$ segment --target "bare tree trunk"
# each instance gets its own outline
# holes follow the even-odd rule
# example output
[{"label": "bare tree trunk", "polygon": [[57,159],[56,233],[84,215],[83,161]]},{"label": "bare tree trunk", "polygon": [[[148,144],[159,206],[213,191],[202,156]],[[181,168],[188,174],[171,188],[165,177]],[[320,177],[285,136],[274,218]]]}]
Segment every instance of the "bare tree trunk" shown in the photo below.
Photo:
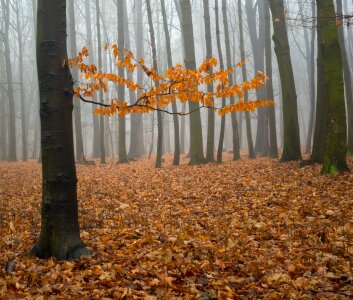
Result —
[{"label": "bare tree trunk", "polygon": [[33,248],[31,254],[41,258],[54,257],[60,259],[72,259],[90,253],[80,238],[77,201],[77,181],[74,155],[72,118],[73,104],[73,91],[72,78],[69,70],[66,43],[66,0],[38,0],[37,61],[40,90],[40,105],[42,153],[43,191],[42,195],[41,230],[39,240]]},{"label": "bare tree trunk", "polygon": [[[128,158],[126,148],[126,123],[125,116],[119,116],[118,120],[119,132],[119,148],[118,150],[119,154],[119,158],[118,163],[128,163]],[[123,1],[117,1],[118,25],[118,41],[119,55],[123,55],[123,51],[125,43],[125,35],[124,28],[125,24],[124,9],[124,5]],[[125,85],[118,85],[118,98],[119,102],[123,103],[125,99]],[[124,69],[119,66],[118,69],[118,75],[124,79],[125,73]]]},{"label": "bare tree trunk", "polygon": [[[93,42],[92,27],[91,22],[90,1],[85,1],[85,16],[87,40],[87,47],[90,53],[89,60],[89,64],[94,64]],[[93,130],[92,153],[93,157],[95,158],[99,157],[100,153],[99,142],[100,144],[99,131],[99,117],[94,114],[94,111],[96,107],[93,104],[92,109]]]},{"label": "bare tree trunk", "polygon": [[[81,115],[80,100],[76,96],[74,99],[74,117],[75,133],[76,159],[78,163],[83,164],[87,163],[84,153],[83,141]],[[78,52],[77,49],[76,32],[75,11],[74,4],[74,0],[68,0],[68,7],[70,34],[70,43],[71,57],[76,57]],[[78,68],[74,66],[73,71],[73,78],[74,82],[78,82],[79,79]]]},{"label": "bare tree trunk", "polygon": [[[150,33],[151,45],[152,51],[152,55],[153,65],[154,69],[158,72],[157,54],[155,38],[153,24],[151,7],[150,2],[150,0],[146,0],[147,11]],[[163,120],[162,116],[161,111],[157,111],[157,124],[158,128],[157,147],[157,154],[155,166],[156,168],[160,168],[162,165],[162,157],[163,135]],[[158,81],[154,83],[158,86]],[[157,100],[157,107],[158,105],[158,98]]]},{"label": "bare tree trunk", "polygon": [[[220,69],[222,70],[224,69],[224,65],[223,56],[220,38],[220,28],[219,15],[218,0],[215,0],[215,4],[216,34],[217,46],[219,61]],[[225,128],[225,123],[226,119],[224,115],[221,118],[221,124],[219,140],[217,152],[217,163],[222,163],[223,148],[224,144]],[[224,96],[222,99],[222,107],[226,107],[226,100]]]},{"label": "bare tree trunk", "polygon": [[[227,69],[233,68],[232,67],[231,51],[230,47],[228,21],[226,0],[222,0],[222,8],[223,20],[225,40],[226,52]],[[231,113],[232,134],[233,156],[233,160],[237,160],[240,159],[240,150],[239,139],[238,124],[235,111]],[[229,73],[228,76],[229,80],[229,84],[231,87],[234,83],[233,79],[233,75]],[[230,104],[235,104],[235,100],[234,96],[230,96]]]},{"label": "bare tree trunk", "polygon": [[284,147],[281,159],[282,162],[290,161],[301,160],[300,136],[299,129],[297,106],[297,98],[293,72],[287,30],[285,20],[285,12],[283,4],[283,0],[268,0],[269,2],[272,14],[274,33],[273,37],[280,75],[283,97],[283,107],[284,129]]},{"label": "bare tree trunk", "polygon": [[[196,70],[195,48],[194,44],[193,25],[190,0],[180,0],[181,15],[182,19],[181,23],[183,39],[184,50],[185,56],[185,67],[188,69]],[[190,101],[189,102],[189,111],[194,111],[190,116],[190,159],[189,164],[193,165],[200,164],[205,162],[203,151],[203,147],[202,128],[200,111],[198,109],[200,104]]]},{"label": "bare tree trunk", "polygon": [[[179,129],[179,122],[177,112],[177,106],[175,102],[173,102],[172,105],[172,112],[174,113],[173,117],[174,131],[174,152],[173,165],[179,165],[180,161],[180,150]],[[167,16],[165,6],[165,1],[161,0],[161,6],[163,21],[164,30],[166,43],[167,59],[169,68],[173,66],[170,39],[169,31],[167,21]]]},{"label": "bare tree trunk", "polygon": [[[271,29],[270,10],[269,5],[266,0],[264,4],[265,6],[265,51],[266,71],[266,75],[269,77],[266,83],[266,98],[269,100],[274,100],[273,84],[272,61],[272,52],[271,33]],[[270,141],[269,153],[270,157],[274,158],[278,158],[278,149],[277,140],[276,121],[275,110],[274,106],[269,106],[267,113],[269,124],[265,126],[269,125]]]},{"label": "bare tree trunk", "polygon": [[8,127],[8,140],[9,138],[8,147],[8,161],[16,161],[17,159],[16,129],[15,101],[14,97],[13,86],[12,70],[10,52],[9,36],[10,20],[10,5],[9,0],[1,0],[1,5],[4,23],[4,34],[3,38],[5,62],[7,81],[8,106],[9,110]]},{"label": "bare tree trunk", "polygon": [[[244,40],[243,23],[242,2],[241,0],[238,0],[238,19],[239,23],[240,41],[240,45],[241,61],[245,61],[246,57],[245,56],[245,45]],[[253,147],[252,129],[251,124],[250,113],[248,110],[246,113],[245,111],[246,130],[248,145],[248,157],[251,158],[255,158],[254,145]],[[247,75],[247,69],[246,64],[243,64],[242,69],[242,77],[244,83],[248,80]],[[249,99],[248,91],[246,90],[244,93],[244,102],[247,103]]]}]

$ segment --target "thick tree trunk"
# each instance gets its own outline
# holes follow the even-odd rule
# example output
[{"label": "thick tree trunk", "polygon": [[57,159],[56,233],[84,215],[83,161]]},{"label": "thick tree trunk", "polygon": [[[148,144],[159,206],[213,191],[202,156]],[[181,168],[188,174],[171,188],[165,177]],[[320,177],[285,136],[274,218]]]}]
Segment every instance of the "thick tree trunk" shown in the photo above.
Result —
[{"label": "thick tree trunk", "polygon": [[2,7],[2,11],[4,23],[4,34],[3,39],[4,47],[5,65],[7,80],[8,107],[9,116],[8,119],[8,161],[17,161],[17,153],[16,130],[16,124],[15,103],[13,87],[12,69],[10,53],[9,33],[10,23],[10,5],[9,0],[1,0]]},{"label": "thick tree trunk", "polygon": [[[173,102],[172,105],[172,112],[174,113],[173,117],[174,131],[174,152],[173,165],[179,165],[180,161],[180,150],[179,129],[179,121],[177,113],[177,106],[175,102]],[[161,0],[161,9],[162,13],[164,30],[166,43],[167,59],[169,68],[173,66],[172,57],[170,38],[167,20],[167,16],[165,6],[165,1]]]},{"label": "thick tree trunk", "polygon": [[284,138],[284,145],[281,162],[301,160],[301,156],[300,139],[298,118],[297,105],[297,98],[295,85],[292,65],[285,18],[285,12],[283,2],[283,0],[268,0],[271,8],[274,31],[273,39],[278,63],[282,89],[283,99]]},{"label": "thick tree trunk", "polygon": [[[181,16],[181,22],[183,41],[185,57],[184,58],[185,66],[187,69],[196,70],[196,63],[195,50],[193,30],[193,25],[190,0],[180,0]],[[189,101],[189,111],[194,111],[190,116],[190,158],[189,165],[195,165],[200,164],[205,162],[203,151],[203,141],[202,132],[201,115],[199,110],[199,104],[191,101]]]},{"label": "thick tree trunk", "polygon": [[[224,65],[223,56],[220,37],[219,11],[218,0],[215,0],[215,7],[216,37],[219,62],[220,69],[222,70],[224,69]],[[225,128],[225,123],[226,119],[225,116],[222,116],[221,119],[220,133],[218,146],[217,153],[217,163],[222,163],[223,148],[224,144]],[[226,107],[226,100],[223,96],[222,101],[222,107]]]},{"label": "thick tree trunk", "polygon": [[[152,12],[150,2],[150,0],[146,0],[147,11],[150,33],[151,45],[152,51],[152,55],[153,65],[154,69],[158,72],[157,54],[156,47],[155,37],[152,18]],[[157,110],[157,124],[158,128],[157,145],[157,154],[155,166],[156,168],[160,168],[162,165],[162,157],[163,135],[163,120],[161,111]],[[154,84],[158,85],[158,81]],[[158,103],[157,106],[158,108]],[[152,142],[153,144],[153,139]]]},{"label": "thick tree trunk", "polygon": [[[273,84],[272,61],[272,52],[271,33],[271,29],[270,10],[269,5],[266,0],[264,4],[265,6],[265,54],[266,70],[266,74],[269,78],[266,83],[266,98],[269,100],[274,100]],[[278,157],[277,132],[276,127],[276,122],[275,107],[271,105],[268,109],[267,113],[269,124],[270,142],[269,153],[270,157],[274,158]]]},{"label": "thick tree trunk", "polygon": [[[214,162],[215,160],[214,156],[215,134],[215,114],[214,110],[210,109],[208,111],[207,138],[206,157],[206,162]],[[205,31],[206,53],[206,58],[208,59],[212,58],[212,46],[211,25],[209,9],[209,0],[203,0],[204,17]],[[208,92],[213,92],[213,85],[208,85],[207,88]]]},{"label": "thick tree trunk", "polygon": [[43,190],[42,195],[42,210],[41,215],[42,219],[41,230],[39,240],[30,253],[41,258],[54,257],[60,259],[69,259],[76,258],[89,252],[81,240],[79,230],[77,200],[77,183],[73,144],[72,116],[73,106],[73,92],[72,79],[67,61],[68,61],[66,45],[66,0],[38,0],[37,61],[40,90],[40,106],[42,153]]},{"label": "thick tree trunk", "polygon": [[[238,0],[238,21],[239,21],[240,45],[241,61],[245,61],[246,57],[245,56],[245,47],[244,38],[243,23],[242,2],[241,0]],[[253,147],[252,129],[251,125],[250,112],[248,111],[246,112],[245,113],[246,131],[248,146],[248,157],[251,158],[255,158],[254,145]],[[242,69],[242,77],[244,83],[248,80],[247,75],[247,69],[246,64],[243,64]],[[249,99],[248,91],[244,91],[244,102],[247,103]]]},{"label": "thick tree trunk", "polygon": [[[227,8],[226,0],[222,0],[222,9],[223,19],[224,31],[226,51],[226,55],[227,67],[228,69],[232,68],[232,60],[231,58],[232,56],[230,47],[228,23]],[[237,160],[240,159],[240,150],[239,139],[238,124],[236,115],[235,111],[231,113],[232,135],[233,156],[233,160]],[[230,87],[234,84],[233,80],[233,76],[232,74],[228,74],[229,82]],[[230,104],[235,104],[235,97],[231,95],[230,100]]]},{"label": "thick tree trunk", "polygon": [[[83,164],[87,163],[84,153],[83,140],[82,129],[81,114],[80,101],[76,96],[74,99],[74,111],[75,133],[76,159],[78,163]],[[76,32],[75,11],[74,4],[74,0],[68,0],[68,6],[70,34],[70,43],[71,57],[76,57],[78,52],[77,49]],[[78,82],[79,79],[78,68],[74,67],[72,72],[74,83]]]},{"label": "thick tree trunk", "polygon": [[317,2],[318,26],[318,45],[320,56],[319,58],[322,65],[323,77],[323,83],[326,87],[326,91],[327,99],[325,96],[324,100],[327,100],[327,110],[326,119],[322,119],[326,124],[326,133],[324,137],[325,143],[323,157],[323,172],[331,174],[340,171],[344,171],[348,169],[346,161],[347,143],[347,135],[346,116],[344,96],[344,89],[342,57],[340,53],[339,35],[337,26],[335,25],[335,21],[331,14],[334,10],[334,5],[333,0],[323,0]]}]

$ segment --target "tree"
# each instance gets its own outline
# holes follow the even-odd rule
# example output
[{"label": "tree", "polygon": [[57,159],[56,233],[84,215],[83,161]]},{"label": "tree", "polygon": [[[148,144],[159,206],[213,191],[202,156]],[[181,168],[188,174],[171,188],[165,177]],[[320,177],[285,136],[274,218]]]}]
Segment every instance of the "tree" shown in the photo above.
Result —
[{"label": "tree", "polygon": [[[126,127],[125,116],[119,116],[118,122],[119,130],[119,141],[118,143],[119,163],[128,163],[128,158],[126,148]],[[118,47],[123,50],[125,45],[124,41],[125,39],[124,30],[124,5],[123,1],[117,1],[118,25]],[[125,97],[125,89],[124,85],[118,85],[118,99],[121,99],[122,102]],[[118,67],[118,75],[123,78],[125,75],[125,71],[122,67]]]},{"label": "tree", "polygon": [[8,121],[8,153],[7,157],[9,161],[17,161],[17,151],[16,134],[15,103],[13,87],[12,69],[10,53],[9,33],[10,25],[10,4],[9,0],[1,0],[1,7],[4,23],[3,39],[4,47],[5,65],[7,80],[8,109],[9,114]]},{"label": "tree", "polygon": [[37,30],[37,63],[40,93],[40,109],[42,152],[42,190],[41,230],[39,240],[32,249],[31,254],[41,258],[54,257],[60,259],[67,259],[76,258],[89,252],[81,240],[79,230],[77,202],[77,183],[73,144],[73,126],[72,121],[73,101],[73,85],[68,62],[66,40],[66,0],[38,0]]},{"label": "tree", "polygon": [[[153,67],[158,73],[157,55],[155,38],[152,17],[152,12],[150,2],[150,0],[146,0],[146,2],[148,18],[150,34],[152,53]],[[155,166],[156,168],[160,168],[162,164],[162,156],[163,134],[163,121],[161,111],[157,110],[157,124],[158,128],[157,145],[157,154]],[[158,80],[156,80],[154,85],[158,86]],[[157,106],[158,104],[158,95],[157,97]],[[153,139],[152,142],[153,144]]]},{"label": "tree", "polygon": [[331,13],[335,11],[333,0],[317,1],[318,39],[318,72],[322,77],[318,78],[318,98],[321,94],[319,90],[323,88],[326,96],[322,98],[319,111],[319,98],[318,99],[318,108],[317,113],[323,112],[324,119],[318,120],[325,123],[322,137],[324,141],[322,156],[323,172],[329,174],[349,169],[346,162],[347,142],[347,133],[344,89],[342,57],[340,54],[339,34],[338,29],[334,20],[335,16]]},{"label": "tree", "polygon": [[[228,24],[227,7],[226,0],[222,0],[222,10],[224,30],[226,53],[227,68],[230,69],[232,66],[231,51],[230,47],[229,34]],[[240,159],[240,148],[239,139],[238,124],[235,111],[231,114],[232,133],[233,155],[233,160],[237,160]],[[233,78],[232,74],[229,74],[229,84],[233,86]],[[230,103],[233,104],[235,103],[235,99],[233,95],[230,98]]]},{"label": "tree", "polygon": [[[265,6],[264,11],[265,21],[265,56],[266,70],[266,74],[269,78],[266,84],[266,99],[274,99],[273,85],[272,74],[272,54],[271,35],[271,31],[270,10],[269,5],[266,0],[264,4]],[[274,158],[278,158],[278,151],[277,138],[276,123],[275,108],[272,106],[268,108],[267,114],[268,121],[269,129],[270,140],[269,155]]]},{"label": "tree", "polygon": [[283,0],[268,0],[271,10],[274,30],[273,39],[275,46],[275,51],[278,63],[283,97],[283,109],[284,131],[284,139],[283,152],[281,158],[281,162],[301,160],[301,156],[300,139],[298,118],[297,105],[297,98],[292,65],[286,24],[285,21],[285,12],[283,2]]},{"label": "tree", "polygon": [[[172,105],[173,116],[174,130],[174,152],[173,165],[179,165],[180,161],[180,149],[179,128],[179,122],[177,112],[177,107],[175,102],[173,102]],[[165,1],[161,0],[161,7],[163,20],[163,24],[165,36],[168,66],[170,68],[173,66],[171,48],[169,31],[167,21],[167,16],[165,6]]]},{"label": "tree", "polygon": [[[207,138],[206,159],[207,162],[215,162],[214,156],[215,132],[215,114],[213,110],[208,110]],[[209,0],[203,0],[204,16],[205,33],[206,49],[206,58],[212,58],[212,46],[211,25],[209,9]],[[209,92],[213,92],[213,86],[209,84],[208,89]]]},{"label": "tree", "polygon": [[[244,39],[243,24],[242,1],[238,0],[238,15],[239,27],[240,39],[239,44],[240,48],[241,60],[242,62],[245,62],[246,57],[245,56],[245,46]],[[255,155],[253,143],[252,132],[250,114],[249,112],[245,112],[246,132],[247,136],[248,148],[248,157],[251,158],[255,158]],[[242,77],[243,81],[247,81],[247,71],[246,64],[244,63],[242,65]],[[244,100],[247,104],[249,97],[247,90],[244,95]]]},{"label": "tree", "polygon": [[[83,164],[87,163],[84,152],[83,141],[82,129],[81,114],[80,101],[74,101],[74,108],[75,134],[76,140],[75,139],[76,150],[76,159],[78,163]],[[69,24],[70,32],[70,44],[71,56],[75,56],[77,52],[76,29],[75,15],[74,0],[69,0],[68,3]],[[74,81],[78,81],[79,76],[78,75],[78,71],[77,67],[72,69]]]},{"label": "tree", "polygon": [[[347,115],[347,121],[348,129],[347,127],[348,140],[347,149],[350,154],[353,154],[353,97],[352,80],[352,76],[350,68],[348,56],[345,43],[344,32],[344,26],[338,26],[339,41],[340,45],[342,61],[343,65],[344,81],[345,95],[346,99]],[[343,16],[342,0],[336,0],[337,6],[337,13],[339,16]]]},{"label": "tree", "polygon": [[[194,41],[193,26],[191,10],[191,5],[190,0],[180,0],[181,16],[181,22],[183,41],[184,51],[185,55],[184,59],[185,67],[188,69],[195,70],[196,68],[195,48]],[[205,162],[203,151],[203,142],[202,131],[201,116],[199,110],[199,104],[189,100],[189,111],[194,111],[196,112],[190,115],[190,159],[189,164],[193,165],[200,164]]]}]

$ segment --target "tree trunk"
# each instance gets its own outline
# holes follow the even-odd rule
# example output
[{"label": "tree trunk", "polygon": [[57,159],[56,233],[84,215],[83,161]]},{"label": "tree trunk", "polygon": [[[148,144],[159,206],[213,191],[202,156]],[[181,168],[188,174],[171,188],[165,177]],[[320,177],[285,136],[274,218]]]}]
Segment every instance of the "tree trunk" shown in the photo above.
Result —
[{"label": "tree trunk", "polygon": [[[180,161],[180,150],[179,129],[179,121],[177,113],[177,106],[175,102],[175,100],[172,104],[172,112],[174,113],[173,117],[174,131],[174,152],[173,165],[179,165]],[[173,66],[172,57],[170,38],[167,20],[167,16],[165,6],[165,1],[161,0],[161,6],[163,21],[164,30],[166,43],[167,59],[169,68]]]},{"label": "tree trunk", "polygon": [[[92,27],[91,22],[90,1],[85,1],[85,21],[86,25],[87,41],[87,47],[89,51],[90,54],[89,59],[89,64],[93,65],[94,63],[93,42]],[[94,104],[92,107],[92,109],[93,131],[92,152],[93,157],[95,158],[99,157],[100,153],[100,149],[99,146],[100,142],[99,133],[99,117],[94,114],[94,111],[96,107]]]},{"label": "tree trunk", "polygon": [[[241,61],[245,61],[246,57],[245,56],[245,45],[244,40],[243,23],[242,2],[241,0],[238,0],[238,17],[239,25],[240,41],[240,45]],[[250,112],[248,111],[245,112],[246,131],[248,146],[248,157],[251,158],[255,158],[254,145],[253,147],[252,129],[251,125]],[[246,64],[243,64],[242,69],[242,77],[244,83],[248,80],[247,75],[247,69]],[[247,103],[249,99],[248,91],[246,90],[244,93],[244,102]]]},{"label": "tree trunk", "polygon": [[77,258],[82,255],[89,254],[88,250],[80,239],[77,202],[77,183],[74,154],[72,117],[73,105],[73,90],[72,79],[67,61],[68,61],[66,43],[66,0],[38,0],[37,36],[37,60],[40,94],[40,114],[41,124],[43,188],[42,194],[41,229],[39,240],[30,253],[41,258],[54,257],[58,259],[68,259]]},{"label": "tree trunk", "polygon": [[283,108],[284,130],[284,145],[281,162],[301,160],[300,135],[299,128],[297,106],[297,98],[295,85],[292,65],[285,18],[285,12],[283,2],[283,0],[268,0],[271,8],[274,31],[273,39],[278,63],[282,89],[283,97]]},{"label": "tree trunk", "polygon": [[4,34],[3,38],[4,48],[5,63],[7,80],[8,108],[9,115],[8,120],[8,161],[17,161],[17,154],[16,131],[16,124],[15,103],[13,87],[12,70],[11,60],[10,53],[9,34],[10,20],[10,5],[9,0],[1,0],[3,17],[4,23]]},{"label": "tree trunk", "polygon": [[[76,96],[74,99],[74,111],[75,133],[76,159],[78,163],[83,164],[87,163],[84,152],[81,116],[80,100]],[[68,3],[69,7],[68,11],[69,15],[70,39],[70,43],[71,57],[76,57],[78,52],[77,49],[76,32],[75,11],[74,4],[74,0],[69,0]],[[73,79],[75,83],[79,80],[78,68],[75,66],[72,71]]]},{"label": "tree trunk", "polygon": [[[226,51],[226,55],[227,67],[228,69],[232,68],[232,61],[231,56],[232,56],[230,47],[229,34],[228,24],[227,7],[226,0],[222,0],[222,8],[223,20],[225,40]],[[232,135],[233,156],[233,160],[237,160],[240,159],[240,150],[239,139],[238,124],[235,111],[231,113]],[[234,84],[233,79],[233,75],[229,73],[228,75],[229,81],[229,85],[231,86]],[[230,104],[235,104],[235,100],[234,96],[230,96]]]},{"label": "tree trunk", "polygon": [[[126,123],[125,116],[119,116],[118,119],[119,140],[118,145],[119,160],[117,161],[120,163],[128,163],[128,158],[126,148]],[[118,42],[119,56],[123,54],[125,43],[125,35],[124,28],[125,24],[124,9],[124,5],[123,1],[117,1],[118,26]],[[118,99],[121,104],[125,101],[125,86],[119,83],[118,88]],[[125,70],[119,66],[118,69],[118,74],[121,78],[125,78]]]},{"label": "tree trunk", "polygon": [[[343,65],[344,83],[346,100],[348,128],[348,138],[347,151],[351,154],[353,154],[353,99],[352,80],[352,76],[349,64],[349,61],[345,43],[344,33],[344,29],[343,25],[338,27],[339,35],[339,40]],[[343,15],[342,0],[337,0],[337,13],[340,17]]]},{"label": "tree trunk", "polygon": [[[219,65],[221,70],[225,69],[224,68],[224,65],[223,56],[220,38],[220,32],[219,15],[218,10],[219,12],[218,5],[218,0],[215,0],[215,4],[216,34],[217,47],[219,59]],[[225,116],[222,116],[221,119],[220,133],[218,146],[217,153],[217,163],[222,163],[223,148],[224,144],[225,128],[225,123],[226,119]],[[222,99],[222,107],[226,107],[226,100],[224,96]]]},{"label": "tree trunk", "polygon": [[323,98],[327,101],[327,107],[326,119],[322,119],[326,124],[326,130],[324,138],[323,169],[322,172],[331,174],[340,171],[344,171],[348,169],[346,161],[347,143],[347,136],[346,115],[344,97],[344,89],[342,57],[340,53],[339,35],[337,27],[331,13],[335,11],[333,0],[323,0],[317,2],[318,26],[318,47],[320,55],[318,59],[322,67],[323,75],[323,80],[322,84],[326,86],[325,90],[327,97]]},{"label": "tree trunk", "polygon": [[[206,162],[214,162],[215,160],[214,156],[215,134],[215,114],[214,110],[210,109],[208,111],[207,138],[206,157]],[[208,59],[212,58],[212,46],[211,25],[209,9],[209,0],[203,0],[204,18],[205,31],[206,53],[206,58]],[[213,93],[213,85],[207,85],[207,91]],[[209,74],[212,75],[212,69]]]},{"label": "tree trunk", "polygon": [[[265,6],[265,52],[266,70],[266,74],[269,78],[266,83],[266,98],[269,100],[274,100],[273,84],[272,61],[272,53],[271,32],[270,9],[267,0],[264,4]],[[270,139],[269,155],[273,158],[278,158],[277,132],[276,127],[276,122],[275,107],[271,105],[268,109],[268,115]]]},{"label": "tree trunk", "polygon": [[[187,69],[196,70],[196,62],[194,40],[193,29],[193,25],[190,0],[180,0],[181,16],[181,22],[183,41],[185,57],[184,58],[185,66]],[[189,111],[195,111],[190,114],[190,158],[189,165],[195,165],[200,164],[205,162],[203,151],[203,141],[202,132],[201,115],[199,110],[199,104],[191,101],[189,101]]]},{"label": "tree trunk", "polygon": [[[154,69],[158,72],[157,54],[156,47],[155,37],[152,18],[152,12],[150,2],[150,0],[146,0],[148,19],[149,24],[150,34],[152,53],[153,65]],[[158,128],[157,145],[157,154],[155,166],[156,168],[160,168],[162,165],[162,157],[163,135],[163,120],[161,111],[157,111],[157,124]],[[154,83],[158,86],[158,81]],[[153,139],[152,142],[153,144]],[[158,103],[158,99],[157,102]],[[158,104],[157,105],[158,108]]]}]

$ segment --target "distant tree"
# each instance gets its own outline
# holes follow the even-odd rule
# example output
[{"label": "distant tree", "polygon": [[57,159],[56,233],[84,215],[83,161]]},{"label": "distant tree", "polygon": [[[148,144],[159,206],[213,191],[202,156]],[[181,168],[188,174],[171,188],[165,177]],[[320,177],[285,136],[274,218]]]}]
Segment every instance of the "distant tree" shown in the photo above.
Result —
[{"label": "distant tree", "polygon": [[301,160],[301,153],[299,129],[297,106],[297,98],[292,65],[287,31],[287,27],[285,21],[285,13],[283,0],[268,0],[272,15],[274,32],[273,39],[275,46],[275,51],[278,63],[283,97],[283,108],[284,130],[284,139],[283,152],[281,158],[282,162]]}]

